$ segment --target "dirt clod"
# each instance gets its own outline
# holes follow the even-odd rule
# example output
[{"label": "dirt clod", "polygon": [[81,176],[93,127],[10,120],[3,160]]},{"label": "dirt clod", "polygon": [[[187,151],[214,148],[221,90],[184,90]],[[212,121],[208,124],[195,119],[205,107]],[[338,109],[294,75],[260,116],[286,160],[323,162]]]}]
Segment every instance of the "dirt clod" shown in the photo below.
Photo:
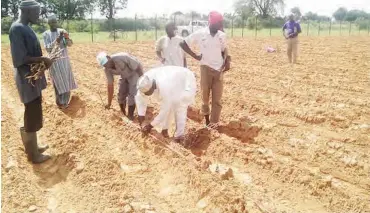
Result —
[{"label": "dirt clod", "polygon": [[128,204],[123,207],[123,212],[126,213],[132,213],[133,211],[133,207],[132,209],[131,205]]},{"label": "dirt clod", "polygon": [[203,162],[202,163],[202,169],[208,169],[211,164],[212,164],[211,161],[207,160]]},{"label": "dirt clod", "polygon": [[30,212],[35,212],[37,210],[37,206],[33,205],[29,207],[28,210]]},{"label": "dirt clod", "polygon": [[17,162],[13,157],[9,157],[8,160],[8,162],[5,168],[5,170],[8,172],[9,171],[13,168],[14,168],[18,167],[18,163]]},{"label": "dirt clod", "polygon": [[78,164],[77,162],[76,171],[77,175],[78,174],[82,172],[84,169],[85,168],[84,163],[80,162]]},{"label": "dirt clod", "polygon": [[206,199],[203,199],[199,200],[197,204],[196,203],[197,208],[202,209],[206,208],[208,204],[207,200]]}]

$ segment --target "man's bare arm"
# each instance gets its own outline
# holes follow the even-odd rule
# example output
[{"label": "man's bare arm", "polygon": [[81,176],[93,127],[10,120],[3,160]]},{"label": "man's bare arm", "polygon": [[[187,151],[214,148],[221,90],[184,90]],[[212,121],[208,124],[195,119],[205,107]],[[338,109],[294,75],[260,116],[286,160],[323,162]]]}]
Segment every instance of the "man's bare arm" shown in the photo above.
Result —
[{"label": "man's bare arm", "polygon": [[161,61],[163,64],[165,60],[166,59],[162,58],[162,56],[161,51],[156,51],[157,58],[158,57]]},{"label": "man's bare arm", "polygon": [[106,109],[108,109],[112,106],[111,105],[113,98],[114,88],[114,84],[108,84],[107,86],[108,100],[108,104],[106,105]]},{"label": "man's bare arm", "polygon": [[201,61],[202,55],[198,55],[193,52],[185,41],[183,41],[180,43],[180,47],[188,54],[195,59],[199,61],[200,59]]}]

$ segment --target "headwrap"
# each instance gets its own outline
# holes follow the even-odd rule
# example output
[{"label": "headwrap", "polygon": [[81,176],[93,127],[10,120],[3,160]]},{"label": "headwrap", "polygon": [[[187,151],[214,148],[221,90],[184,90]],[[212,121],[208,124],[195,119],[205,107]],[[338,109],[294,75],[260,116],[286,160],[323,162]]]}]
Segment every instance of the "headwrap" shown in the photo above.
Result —
[{"label": "headwrap", "polygon": [[221,13],[220,15],[220,13],[216,11],[213,11],[209,13],[209,25],[215,24],[223,21],[223,17]]},{"label": "headwrap", "polygon": [[20,3],[19,8],[22,9],[27,8],[40,7],[40,4],[34,0],[24,0]]},{"label": "headwrap", "polygon": [[98,63],[100,66],[104,66],[108,61],[107,54],[104,52],[100,52],[97,56],[96,58]]},{"label": "headwrap", "polygon": [[149,79],[149,77],[145,75],[144,75],[140,77],[137,83],[137,88],[140,92],[145,93],[149,91],[152,87],[153,83],[153,80]]}]

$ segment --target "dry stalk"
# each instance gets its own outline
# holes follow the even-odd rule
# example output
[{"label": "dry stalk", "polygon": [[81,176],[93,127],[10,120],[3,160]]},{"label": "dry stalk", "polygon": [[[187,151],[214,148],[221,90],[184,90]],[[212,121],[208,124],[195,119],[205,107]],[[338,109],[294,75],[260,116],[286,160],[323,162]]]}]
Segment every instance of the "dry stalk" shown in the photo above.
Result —
[{"label": "dry stalk", "polygon": [[[35,86],[35,81],[42,78],[41,75],[47,69],[46,65],[44,61],[40,62],[42,63],[36,63],[30,64],[30,74],[27,75],[26,78],[28,81],[32,86]],[[48,56],[53,62],[62,57],[62,53],[63,49],[61,49],[59,45],[55,42],[54,41],[53,47],[49,55]]]}]

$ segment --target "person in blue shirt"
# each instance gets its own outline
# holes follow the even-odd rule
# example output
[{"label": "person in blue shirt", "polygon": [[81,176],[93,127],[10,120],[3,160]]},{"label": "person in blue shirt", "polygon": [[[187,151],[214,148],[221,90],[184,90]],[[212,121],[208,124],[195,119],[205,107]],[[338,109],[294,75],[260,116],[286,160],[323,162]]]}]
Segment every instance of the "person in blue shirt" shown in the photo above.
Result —
[{"label": "person in blue shirt", "polygon": [[284,24],[283,28],[284,36],[287,40],[287,53],[289,61],[289,63],[296,63],[298,50],[298,34],[301,33],[301,28],[299,23],[294,20],[294,15],[292,14],[289,15],[289,20]]},{"label": "person in blue shirt", "polygon": [[14,69],[16,85],[20,96],[21,102],[25,105],[24,122],[24,127],[20,128],[23,144],[29,160],[35,163],[43,163],[51,157],[40,153],[44,152],[49,146],[38,146],[37,141],[37,136],[36,132],[40,130],[43,126],[42,103],[42,99],[41,94],[43,89],[45,89],[47,84],[44,73],[40,73],[39,79],[34,81],[32,86],[26,78],[30,73],[30,64],[39,63],[45,63],[46,67],[50,68],[52,64],[51,58],[43,57],[41,47],[38,39],[35,33],[29,25],[30,23],[35,24],[38,20],[40,12],[40,4],[33,0],[28,0],[20,2],[20,8],[21,12],[20,19],[13,23],[10,29],[9,34],[12,58]]}]

